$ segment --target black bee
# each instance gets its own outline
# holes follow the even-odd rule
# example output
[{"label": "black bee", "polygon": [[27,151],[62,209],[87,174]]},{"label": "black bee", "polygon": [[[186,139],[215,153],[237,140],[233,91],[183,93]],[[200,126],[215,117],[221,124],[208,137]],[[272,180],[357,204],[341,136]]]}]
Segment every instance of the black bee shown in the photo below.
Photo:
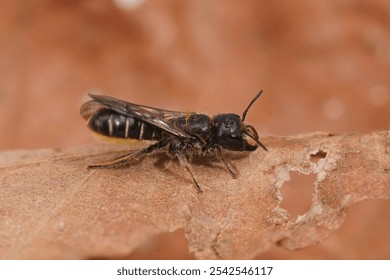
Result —
[{"label": "black bee", "polygon": [[255,101],[259,98],[263,91],[260,91],[252,100],[244,111],[241,117],[233,113],[221,114],[210,117],[204,114],[191,112],[187,113],[154,108],[130,103],[110,97],[90,94],[91,100],[83,104],[80,110],[81,115],[87,120],[89,128],[101,135],[113,138],[145,140],[157,141],[148,147],[114,159],[107,163],[92,165],[88,168],[113,168],[126,164],[131,159],[143,156],[166,147],[168,155],[173,158],[177,158],[182,166],[188,171],[198,192],[203,193],[191,169],[189,162],[194,159],[212,155],[217,157],[235,179],[236,175],[230,164],[223,156],[223,150],[238,151],[255,151],[259,145],[267,151],[266,147],[260,142],[255,128],[244,122],[248,111]]}]

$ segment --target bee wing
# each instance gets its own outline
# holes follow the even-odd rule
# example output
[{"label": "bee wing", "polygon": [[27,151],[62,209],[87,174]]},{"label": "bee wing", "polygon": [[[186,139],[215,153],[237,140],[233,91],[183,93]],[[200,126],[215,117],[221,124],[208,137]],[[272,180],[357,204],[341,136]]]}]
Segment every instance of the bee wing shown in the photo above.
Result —
[{"label": "bee wing", "polygon": [[186,112],[168,110],[156,108],[142,105],[137,105],[157,115],[161,115],[164,119],[168,120],[174,118],[186,116],[187,115],[192,113],[184,113]]},{"label": "bee wing", "polygon": [[93,113],[104,106],[101,104],[93,100],[89,100],[82,105],[80,109],[80,115],[86,120],[88,120]]},{"label": "bee wing", "polygon": [[182,138],[191,139],[193,137],[183,131],[182,129],[178,128],[167,122],[171,118],[185,115],[185,113],[174,111],[165,110],[156,108],[144,106],[127,102],[121,100],[106,96],[89,94],[93,100],[87,102],[82,106],[80,110],[83,117],[89,114],[103,105],[123,115],[136,118],[152,125],[160,128],[166,132],[177,137]]}]

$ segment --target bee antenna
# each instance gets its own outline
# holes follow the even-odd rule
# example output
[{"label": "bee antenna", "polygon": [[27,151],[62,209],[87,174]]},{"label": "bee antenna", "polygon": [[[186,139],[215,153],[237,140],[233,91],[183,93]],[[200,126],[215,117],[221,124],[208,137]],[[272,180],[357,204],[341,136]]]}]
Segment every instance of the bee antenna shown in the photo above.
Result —
[{"label": "bee antenna", "polygon": [[250,109],[250,108],[254,103],[261,95],[263,92],[263,90],[260,90],[260,91],[252,100],[247,107],[243,113],[242,117],[242,121],[243,123],[245,119],[249,109]]},{"label": "bee antenna", "polygon": [[244,133],[246,132],[243,133],[252,139],[260,146],[266,151],[268,152],[268,150],[265,146],[264,144],[263,144],[257,139],[253,136],[248,133]]}]

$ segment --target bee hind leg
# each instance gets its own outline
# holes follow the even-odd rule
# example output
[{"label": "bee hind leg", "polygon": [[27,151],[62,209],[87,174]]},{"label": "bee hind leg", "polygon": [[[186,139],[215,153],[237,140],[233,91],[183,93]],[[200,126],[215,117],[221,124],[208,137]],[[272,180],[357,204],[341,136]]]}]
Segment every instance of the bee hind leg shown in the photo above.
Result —
[{"label": "bee hind leg", "polygon": [[117,168],[126,167],[128,164],[128,162],[132,156],[138,152],[134,152],[134,153],[127,154],[114,159],[107,162],[102,163],[98,164],[88,165],[88,169],[96,169],[113,168]]},{"label": "bee hind leg", "polygon": [[109,168],[107,169],[114,168],[120,168],[128,166],[129,161],[130,159],[134,159],[138,160],[139,158],[152,152],[163,147],[163,143],[159,142],[157,143],[149,146],[143,149],[133,152],[129,154],[123,155],[119,157],[104,163],[91,165],[88,166],[88,169],[100,169]]}]

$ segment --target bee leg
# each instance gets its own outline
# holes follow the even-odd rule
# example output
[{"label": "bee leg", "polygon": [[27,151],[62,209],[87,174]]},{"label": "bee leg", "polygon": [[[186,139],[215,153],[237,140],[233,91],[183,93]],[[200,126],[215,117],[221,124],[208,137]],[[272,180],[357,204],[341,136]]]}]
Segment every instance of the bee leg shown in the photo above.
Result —
[{"label": "bee leg", "polygon": [[138,152],[134,152],[134,153],[127,154],[114,159],[108,162],[103,163],[99,164],[90,165],[89,164],[88,169],[94,169],[113,168],[120,168],[126,166],[130,158],[134,156],[133,155],[137,153]]},{"label": "bee leg", "polygon": [[223,163],[225,168],[231,175],[233,179],[236,179],[237,177],[237,173],[234,171],[233,170],[231,165],[227,160],[222,157],[219,157],[219,160]]},{"label": "bee leg", "polygon": [[164,164],[164,168],[165,170],[169,169],[169,167],[172,163],[173,159],[171,158],[168,162]]},{"label": "bee leg", "polygon": [[108,162],[99,164],[91,165],[88,166],[88,169],[93,169],[112,168],[118,168],[125,167],[128,163],[129,160],[133,158],[137,160],[141,157],[152,152],[153,151],[161,148],[165,145],[161,142],[156,143],[145,148],[132,153],[121,156],[112,160]]},{"label": "bee leg", "polygon": [[223,156],[223,154],[221,148],[217,148],[217,156],[219,160],[223,163],[225,168],[231,175],[233,179],[235,179],[237,178],[237,174],[233,169],[229,161],[226,160]]},{"label": "bee leg", "polygon": [[185,167],[185,168],[191,176],[193,183],[198,193],[199,194],[203,193],[203,192],[194,175],[186,158],[182,155],[178,153],[175,153],[175,154],[179,161],[181,165]]},{"label": "bee leg", "polygon": [[186,168],[186,169],[190,174],[191,176],[196,189],[199,194],[203,193],[203,192],[195,178],[195,177],[188,165],[184,167]]}]

